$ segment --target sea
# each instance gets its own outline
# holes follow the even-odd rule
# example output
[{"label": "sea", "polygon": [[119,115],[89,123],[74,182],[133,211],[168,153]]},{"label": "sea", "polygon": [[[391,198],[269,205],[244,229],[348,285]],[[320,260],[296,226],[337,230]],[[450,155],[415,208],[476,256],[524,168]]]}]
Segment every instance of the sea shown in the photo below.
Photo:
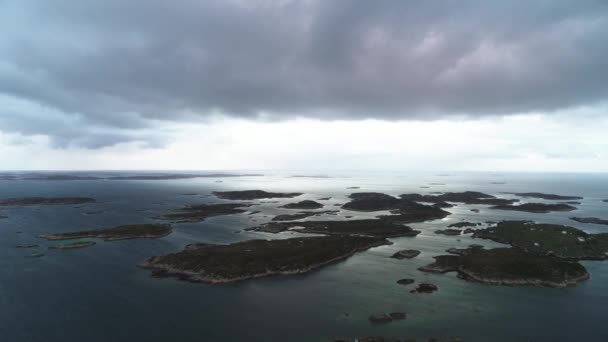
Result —
[{"label": "sea", "polygon": [[[453,274],[430,274],[417,270],[451,247],[463,248],[474,243],[490,248],[504,245],[485,240],[434,234],[435,230],[460,221],[480,222],[519,219],[574,226],[590,233],[608,232],[608,226],[578,223],[568,218],[572,216],[608,218],[608,174],[440,172],[265,171],[252,175],[233,177],[217,174],[206,177],[178,179],[107,179],[114,176],[176,173],[172,172],[115,171],[111,172],[68,172],[72,175],[98,177],[84,180],[45,180],[46,173],[6,172],[0,181],[0,198],[85,196],[97,199],[96,204],[0,207],[0,241],[0,341],[6,342],[261,341],[328,341],[369,336],[426,341],[433,337],[440,341],[608,341],[608,261],[582,261],[592,277],[575,287],[561,288],[495,286],[464,281]],[[180,251],[188,244],[198,242],[225,244],[252,239],[280,239],[303,235],[296,232],[274,234],[243,231],[271,220],[274,215],[293,212],[278,206],[298,200],[326,198],[324,210],[338,209],[352,192],[379,192],[391,194],[482,191],[503,198],[515,198],[512,192],[540,192],[584,197],[576,211],[538,214],[492,210],[488,206],[458,204],[445,219],[409,225],[423,232],[415,237],[390,238],[393,244],[374,248],[305,274],[271,277],[217,285],[153,278],[149,271],[136,266],[150,257]],[[176,223],[170,235],[156,239],[140,239],[106,242],[100,240],[92,247],[70,250],[52,250],[47,247],[59,243],[38,239],[37,235],[109,227],[123,224],[159,222],[154,218],[184,205],[229,202],[212,196],[212,191],[251,190],[305,193],[297,198],[255,201],[260,213],[219,216],[195,223]],[[404,286],[395,282],[402,277],[435,284],[440,288],[433,294],[409,293],[414,285]],[[406,312],[407,319],[374,325],[367,318],[373,313]],[[370,218],[383,212],[364,213],[341,210],[338,216],[313,217],[308,220]],[[398,260],[389,256],[401,249],[416,249],[422,252],[417,258]],[[15,249],[18,244],[40,244],[38,249]],[[33,252],[45,253],[42,258],[27,257]],[[522,198],[522,202],[552,202]]]}]

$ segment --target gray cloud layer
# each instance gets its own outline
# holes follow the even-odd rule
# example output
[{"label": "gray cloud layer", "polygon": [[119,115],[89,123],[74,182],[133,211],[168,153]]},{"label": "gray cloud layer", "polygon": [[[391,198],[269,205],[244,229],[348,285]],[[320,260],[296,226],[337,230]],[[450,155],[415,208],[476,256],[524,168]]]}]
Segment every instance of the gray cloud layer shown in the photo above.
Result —
[{"label": "gray cloud layer", "polygon": [[[150,119],[177,121],[204,118],[213,113],[242,117],[257,117],[263,112],[276,119],[298,116],[329,118],[427,119],[452,115],[491,115],[530,111],[546,111],[604,101],[608,96],[608,3],[604,1],[403,1],[272,1],[58,0],[52,1],[0,0],[0,95],[23,104],[0,110],[0,130],[29,134],[42,133],[54,137],[60,145],[72,142],[92,148],[145,137],[131,133],[155,124]],[[48,110],[35,111],[39,104]]]}]

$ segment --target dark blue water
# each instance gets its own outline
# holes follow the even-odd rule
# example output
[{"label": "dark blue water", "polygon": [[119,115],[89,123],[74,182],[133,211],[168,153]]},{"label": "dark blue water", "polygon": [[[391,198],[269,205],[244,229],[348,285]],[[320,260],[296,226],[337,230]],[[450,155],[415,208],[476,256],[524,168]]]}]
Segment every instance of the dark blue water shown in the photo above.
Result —
[{"label": "dark blue water", "polygon": [[[220,184],[213,178],[147,181],[0,181],[0,198],[32,196],[92,196],[99,203],[80,205],[0,208],[0,214],[10,218],[0,220],[0,341],[66,342],[76,341],[330,341],[333,337],[378,335],[424,339],[433,336],[441,338],[458,337],[468,341],[608,341],[605,319],[608,315],[608,262],[584,262],[593,278],[574,288],[560,289],[493,286],[464,282],[451,273],[442,275],[423,273],[417,269],[448,248],[480,243],[490,246],[499,246],[492,242],[436,235],[433,230],[464,219],[476,221],[522,218],[570,225],[592,232],[608,231],[608,226],[581,224],[567,219],[570,215],[608,218],[608,204],[600,201],[608,197],[608,176],[604,174],[510,174],[472,173],[447,176],[403,173],[362,174],[344,173],[331,178],[290,178],[288,172],[260,177],[223,178]],[[531,214],[490,210],[483,206],[460,205],[449,209],[454,214],[443,220],[411,225],[424,232],[417,237],[392,239],[395,245],[378,247],[306,275],[268,278],[225,285],[209,285],[151,278],[148,272],[135,266],[150,256],[178,251],[191,242],[227,243],[252,238],[287,238],[296,233],[272,234],[235,232],[269,220],[274,214],[288,212],[277,208],[282,203],[266,203],[254,210],[263,210],[262,214],[215,217],[200,223],[176,224],[172,235],[158,239],[101,242],[92,247],[74,250],[46,250],[53,243],[35,238],[39,234],[106,227],[121,224],[154,222],[153,217],[185,204],[219,202],[210,192],[229,189],[261,189],[271,191],[298,191],[306,193],[301,199],[332,196],[327,209],[344,202],[351,191],[377,191],[393,194],[414,192],[478,190],[502,196],[500,192],[535,191],[585,196],[578,211],[569,213]],[[410,294],[408,288],[394,283],[405,276],[437,284],[441,290],[431,295]],[[407,320],[372,326],[367,320],[371,313],[402,311],[408,314]],[[387,257],[402,248],[416,248],[423,252],[413,260],[396,260]],[[46,257],[27,258],[34,250],[15,249],[15,244],[40,243]],[[341,216],[370,217],[366,214],[342,211]],[[346,190],[347,186],[361,186],[360,190]],[[470,212],[470,208],[480,208],[480,214]],[[84,213],[99,210],[104,212],[90,215]],[[430,183],[445,183],[424,189]],[[196,196],[182,195],[193,192],[201,194]]]}]

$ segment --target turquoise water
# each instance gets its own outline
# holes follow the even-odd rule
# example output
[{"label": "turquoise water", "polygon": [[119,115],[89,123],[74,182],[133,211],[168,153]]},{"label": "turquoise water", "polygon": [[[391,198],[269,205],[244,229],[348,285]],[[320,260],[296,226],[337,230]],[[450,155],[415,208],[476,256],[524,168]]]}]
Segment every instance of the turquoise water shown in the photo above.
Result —
[{"label": "turquoise water", "polygon": [[[592,232],[608,231],[608,226],[582,224],[567,219],[572,215],[608,218],[608,204],[601,201],[608,198],[608,174],[518,174],[465,173],[446,176],[418,173],[336,173],[330,178],[291,178],[292,173],[282,172],[256,177],[218,178],[142,181],[0,181],[0,198],[34,196],[90,196],[98,199],[97,204],[0,208],[0,214],[10,218],[0,220],[0,341],[330,341],[335,337],[379,335],[398,338],[459,337],[466,341],[608,341],[608,331],[604,325],[608,312],[608,261],[583,262],[593,277],[578,287],[563,289],[493,286],[465,282],[450,274],[441,275],[424,273],[416,269],[451,247],[464,247],[472,243],[500,246],[493,242],[437,235],[432,231],[463,219],[478,222],[525,218],[551,223],[567,224]],[[303,200],[331,196],[325,209],[334,209],[334,203],[344,203],[349,192],[377,191],[395,195],[412,192],[476,190],[502,196],[501,192],[533,191],[584,196],[578,211],[568,213],[532,214],[490,210],[483,206],[460,205],[449,209],[453,214],[443,220],[410,225],[423,232],[417,236],[391,239],[395,244],[372,249],[305,275],[268,278],[223,285],[209,285],[151,278],[148,271],[135,267],[148,257],[181,250],[186,244],[195,242],[226,243],[255,238],[288,238],[297,233],[274,234],[239,232],[244,228],[268,221],[273,215],[290,211],[276,208],[288,200],[264,204],[251,210],[262,210],[261,214],[214,217],[199,223],[175,224],[173,233],[160,239],[101,242],[92,247],[74,250],[45,250],[53,243],[37,239],[38,234],[98,228],[121,224],[155,222],[152,217],[186,204],[220,202],[210,191],[247,189],[304,192]],[[396,280],[405,277],[437,284],[440,290],[430,295],[409,294],[410,288],[396,284]],[[406,311],[408,319],[381,325],[370,324],[367,318],[371,313]],[[397,260],[387,257],[402,248],[418,248],[423,254],[411,260]],[[16,249],[15,244],[40,243],[46,256],[41,258],[26,258],[33,250]],[[357,218],[375,215],[342,211],[339,215],[352,215]],[[90,216],[84,213],[99,210],[104,212]],[[470,208],[480,208],[480,213],[471,213]],[[348,186],[360,186],[358,190],[348,190]],[[429,183],[445,183],[425,188]],[[193,192],[201,194],[196,196],[182,195]],[[312,219],[337,219],[330,216]]]}]

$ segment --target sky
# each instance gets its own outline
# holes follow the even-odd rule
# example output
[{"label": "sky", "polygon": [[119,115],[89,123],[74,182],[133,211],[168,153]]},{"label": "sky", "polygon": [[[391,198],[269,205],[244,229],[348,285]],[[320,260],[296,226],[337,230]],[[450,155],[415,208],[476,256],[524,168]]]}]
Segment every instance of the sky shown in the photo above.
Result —
[{"label": "sky", "polygon": [[0,169],[7,170],[259,170],[435,170],[608,172],[608,1],[598,0],[459,1],[271,0],[129,0],[0,0]]}]

